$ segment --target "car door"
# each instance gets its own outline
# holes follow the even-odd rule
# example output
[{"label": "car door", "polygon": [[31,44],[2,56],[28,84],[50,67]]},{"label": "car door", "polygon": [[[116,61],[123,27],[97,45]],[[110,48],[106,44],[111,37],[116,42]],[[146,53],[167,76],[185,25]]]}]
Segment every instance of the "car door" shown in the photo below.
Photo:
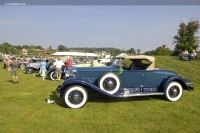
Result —
[{"label": "car door", "polygon": [[144,81],[144,77],[145,71],[143,70],[124,70],[123,73],[123,88],[139,88],[143,87]]},{"label": "car door", "polygon": [[144,87],[158,88],[161,83],[165,77],[167,75],[163,73],[158,70],[149,70],[151,71],[146,71],[145,74]]}]

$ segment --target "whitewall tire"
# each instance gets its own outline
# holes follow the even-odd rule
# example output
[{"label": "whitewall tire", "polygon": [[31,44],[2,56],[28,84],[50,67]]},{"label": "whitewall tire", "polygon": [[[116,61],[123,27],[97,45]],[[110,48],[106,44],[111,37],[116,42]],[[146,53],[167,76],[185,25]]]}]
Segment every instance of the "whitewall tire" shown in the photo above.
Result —
[{"label": "whitewall tire", "polygon": [[177,101],[181,98],[183,91],[181,84],[177,82],[173,81],[174,82],[169,83],[165,91],[165,96],[167,100],[172,101],[172,102]]},{"label": "whitewall tire", "polygon": [[56,80],[57,78],[55,70],[54,72],[53,70],[50,74],[51,81],[52,80]]},{"label": "whitewall tire", "polygon": [[107,93],[112,94],[116,93],[120,87],[120,82],[119,78],[116,74],[112,73],[107,73],[101,77],[99,81],[99,85],[100,89],[101,89],[107,92]]},{"label": "whitewall tire", "polygon": [[88,94],[85,88],[84,88],[80,86],[70,86],[72,87],[67,88],[64,94],[64,100],[67,106],[69,106],[71,108],[79,108],[83,107],[86,103],[88,98]]}]

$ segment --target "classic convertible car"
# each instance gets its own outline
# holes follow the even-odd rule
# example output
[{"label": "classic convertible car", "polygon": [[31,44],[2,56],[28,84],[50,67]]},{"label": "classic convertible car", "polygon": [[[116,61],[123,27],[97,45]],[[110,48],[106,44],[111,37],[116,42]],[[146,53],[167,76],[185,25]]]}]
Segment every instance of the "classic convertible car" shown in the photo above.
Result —
[{"label": "classic convertible car", "polygon": [[190,86],[190,80],[185,78],[180,77],[177,73],[167,70],[162,70],[154,68],[155,66],[155,58],[151,56],[146,56],[140,55],[138,56],[128,56],[122,57],[111,66],[101,67],[78,67],[74,68],[68,76],[70,76],[70,78],[64,81],[61,85],[57,87],[56,92],[59,97],[63,98],[67,106],[74,108],[79,108],[85,105],[89,97],[95,94],[100,94],[104,96],[124,98],[129,97],[140,96],[163,95],[167,100],[172,102],[176,101],[180,99],[182,95],[183,89],[189,90],[193,90],[193,87]]}]

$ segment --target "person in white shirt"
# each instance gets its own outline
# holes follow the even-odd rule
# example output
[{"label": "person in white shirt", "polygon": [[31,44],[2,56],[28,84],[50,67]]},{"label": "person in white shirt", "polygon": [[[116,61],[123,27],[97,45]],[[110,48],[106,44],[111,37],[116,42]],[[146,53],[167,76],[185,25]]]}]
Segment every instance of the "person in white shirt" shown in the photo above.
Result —
[{"label": "person in white shirt", "polygon": [[54,64],[56,71],[55,71],[57,76],[57,80],[60,81],[62,73],[62,69],[61,71],[63,65],[65,65],[63,61],[59,58],[58,59]]}]

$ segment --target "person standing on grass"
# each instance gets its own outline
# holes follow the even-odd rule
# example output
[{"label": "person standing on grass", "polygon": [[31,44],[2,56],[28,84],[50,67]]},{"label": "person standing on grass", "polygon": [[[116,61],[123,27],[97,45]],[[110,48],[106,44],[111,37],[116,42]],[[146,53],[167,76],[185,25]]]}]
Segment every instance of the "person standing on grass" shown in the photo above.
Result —
[{"label": "person standing on grass", "polygon": [[40,71],[43,81],[45,79],[46,75],[46,63],[43,59],[42,62],[40,64]]},{"label": "person standing on grass", "polygon": [[72,57],[71,57],[67,60],[66,65],[67,69],[66,70],[68,75],[71,73],[73,61],[72,62]]},{"label": "person standing on grass", "polygon": [[54,64],[52,59],[49,60],[48,70],[52,69],[54,67],[53,63]]},{"label": "person standing on grass", "polygon": [[[8,58],[7,66],[8,66],[7,70],[10,71],[11,71],[11,69],[10,65],[12,61],[12,59],[13,58],[9,57]],[[17,62],[16,56],[15,59]]]},{"label": "person standing on grass", "polygon": [[19,65],[19,63],[16,59],[16,57],[13,57],[13,61],[8,65],[11,67],[11,74],[13,78],[13,82],[14,84],[19,83],[18,79],[17,72]]},{"label": "person standing on grass", "polygon": [[54,64],[56,71],[55,71],[57,76],[57,80],[60,81],[62,73],[62,67],[65,65],[63,61],[59,58],[58,58],[56,62]]}]

